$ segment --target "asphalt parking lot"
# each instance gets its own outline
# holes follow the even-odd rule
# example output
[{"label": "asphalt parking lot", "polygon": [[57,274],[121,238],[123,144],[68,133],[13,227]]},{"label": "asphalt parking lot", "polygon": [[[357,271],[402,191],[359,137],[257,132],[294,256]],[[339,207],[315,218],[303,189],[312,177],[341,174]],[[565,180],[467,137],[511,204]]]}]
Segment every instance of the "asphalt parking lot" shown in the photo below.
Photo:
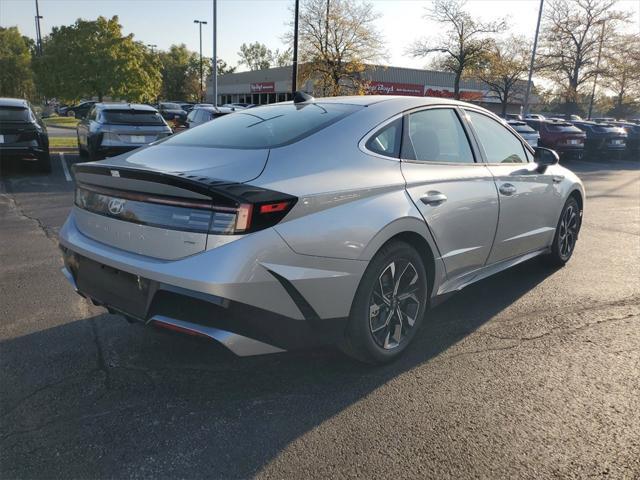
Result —
[{"label": "asphalt parking lot", "polygon": [[380,368],[363,367],[328,349],[237,359],[216,344],[129,324],[76,296],[61,275],[56,236],[72,204],[73,180],[69,167],[77,155],[55,156],[52,175],[39,175],[16,165],[2,171],[0,193],[0,477],[9,478],[183,477],[188,478],[346,478],[508,478],[640,478],[640,161],[598,159],[567,162],[585,181],[588,197],[583,228],[574,257],[564,269],[554,270],[534,260],[467,288],[431,312],[414,345],[399,362]]}]

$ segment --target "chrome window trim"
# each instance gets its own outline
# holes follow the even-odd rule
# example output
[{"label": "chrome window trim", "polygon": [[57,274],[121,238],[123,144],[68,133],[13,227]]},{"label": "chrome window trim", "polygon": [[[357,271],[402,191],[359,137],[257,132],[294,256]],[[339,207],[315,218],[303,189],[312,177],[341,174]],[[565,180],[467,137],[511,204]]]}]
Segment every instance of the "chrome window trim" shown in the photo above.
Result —
[{"label": "chrome window trim", "polygon": [[[386,156],[370,150],[366,147],[367,142],[375,135],[386,126],[399,118],[409,115],[418,111],[447,108],[452,109],[458,115],[456,111],[461,106],[448,104],[437,104],[433,105],[426,105],[413,107],[396,114],[380,123],[367,132],[358,143],[358,147],[363,153],[383,159],[393,161],[425,165],[452,166],[456,167],[465,166],[485,166],[484,158],[478,159],[470,138],[467,138],[468,144],[474,158],[474,162],[470,163],[466,162],[446,162],[424,161],[408,159],[400,157]],[[457,118],[466,136],[472,133],[467,130],[462,118]]]}]

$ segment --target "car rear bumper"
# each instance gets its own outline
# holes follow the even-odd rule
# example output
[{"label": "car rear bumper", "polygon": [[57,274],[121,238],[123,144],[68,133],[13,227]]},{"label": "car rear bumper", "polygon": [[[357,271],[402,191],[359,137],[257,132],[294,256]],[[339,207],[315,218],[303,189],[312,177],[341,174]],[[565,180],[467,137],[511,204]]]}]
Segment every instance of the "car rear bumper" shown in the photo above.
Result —
[{"label": "car rear bumper", "polygon": [[98,242],[86,236],[76,228],[72,213],[60,232],[60,243],[65,259],[66,275],[78,292],[112,311],[151,325],[192,331],[199,335],[217,339],[218,330],[263,343],[273,349],[289,349],[318,344],[334,343],[341,338],[356,290],[367,263],[362,261],[333,259],[295,254],[273,229],[262,230],[219,247],[177,260],[160,260],[124,251]]},{"label": "car rear bumper", "polygon": [[47,151],[39,145],[22,144],[0,144],[0,158],[9,157],[26,157],[35,158],[40,155]]}]

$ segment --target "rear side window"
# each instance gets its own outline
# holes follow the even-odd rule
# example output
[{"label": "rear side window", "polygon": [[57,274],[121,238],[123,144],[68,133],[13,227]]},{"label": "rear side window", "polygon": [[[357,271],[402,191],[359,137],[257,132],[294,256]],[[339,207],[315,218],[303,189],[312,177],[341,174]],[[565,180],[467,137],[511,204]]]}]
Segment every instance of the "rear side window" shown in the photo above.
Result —
[{"label": "rear side window", "polygon": [[366,148],[371,151],[378,154],[395,158],[399,158],[400,153],[400,149],[402,129],[402,119],[398,118],[378,131],[375,135],[368,140],[366,144]]},{"label": "rear side window", "polygon": [[259,149],[276,147],[292,143],[329,126],[363,107],[355,105],[328,103],[309,103],[303,105],[285,104],[257,107],[221,117],[212,122],[208,122],[201,128],[186,131],[165,141],[163,145],[206,146],[204,147]]},{"label": "rear side window", "polygon": [[163,125],[164,123],[161,116],[157,112],[128,110],[104,110],[102,116],[103,114],[104,123],[111,124],[138,125]]},{"label": "rear side window", "polygon": [[489,117],[473,111],[466,111],[469,117],[481,143],[488,163],[526,163],[525,150],[520,140],[502,125]]},{"label": "rear side window", "polygon": [[409,114],[408,119],[408,126],[404,137],[402,155],[406,159],[427,162],[465,163],[474,163],[472,151],[465,133],[458,117],[453,109],[429,109]]},{"label": "rear side window", "polygon": [[30,122],[30,115],[28,109],[20,107],[0,107],[0,122]]}]

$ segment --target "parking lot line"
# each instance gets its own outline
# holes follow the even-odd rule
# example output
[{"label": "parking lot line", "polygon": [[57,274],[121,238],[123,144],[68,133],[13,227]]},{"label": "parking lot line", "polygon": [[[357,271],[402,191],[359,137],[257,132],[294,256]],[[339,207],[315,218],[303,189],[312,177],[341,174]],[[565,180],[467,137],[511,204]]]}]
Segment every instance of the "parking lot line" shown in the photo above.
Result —
[{"label": "parking lot line", "polygon": [[60,152],[62,153],[59,153],[59,156],[64,174],[66,181],[71,182],[72,178],[69,171],[65,160],[64,153]]}]

